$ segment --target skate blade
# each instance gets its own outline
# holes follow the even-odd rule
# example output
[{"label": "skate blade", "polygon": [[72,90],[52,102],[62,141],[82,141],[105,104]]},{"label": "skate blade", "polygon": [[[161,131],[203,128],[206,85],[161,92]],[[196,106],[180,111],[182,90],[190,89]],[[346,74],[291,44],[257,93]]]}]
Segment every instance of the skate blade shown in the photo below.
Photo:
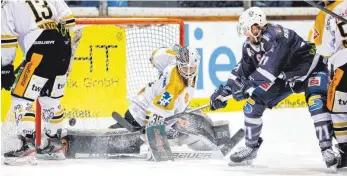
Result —
[{"label": "skate blade", "polygon": [[6,165],[15,166],[28,164],[33,165],[37,165],[37,161],[35,156],[25,156],[23,157],[8,157],[4,159],[4,164]]},{"label": "skate blade", "polygon": [[236,162],[230,161],[228,164],[228,165],[233,167],[236,166],[247,166],[252,165],[253,161],[254,160],[246,160],[248,161]]},{"label": "skate blade", "polygon": [[36,157],[37,159],[42,160],[65,160],[66,158],[64,154],[65,153],[53,153],[51,154],[37,154]]}]

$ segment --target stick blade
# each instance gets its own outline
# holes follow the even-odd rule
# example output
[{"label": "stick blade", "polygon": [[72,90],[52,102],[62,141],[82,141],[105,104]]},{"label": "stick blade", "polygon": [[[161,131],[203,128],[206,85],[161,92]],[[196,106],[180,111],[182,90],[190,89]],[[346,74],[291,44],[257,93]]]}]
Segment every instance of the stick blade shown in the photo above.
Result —
[{"label": "stick blade", "polygon": [[151,152],[152,152],[152,156],[154,160],[158,162],[163,161],[174,160],[172,152],[166,135],[165,125],[161,124],[157,124],[159,125],[154,125],[147,128],[146,130],[146,134]]},{"label": "stick blade", "polygon": [[225,143],[221,149],[220,149],[224,156],[226,156],[240,141],[245,137],[245,133],[243,129],[242,128],[240,129]]}]

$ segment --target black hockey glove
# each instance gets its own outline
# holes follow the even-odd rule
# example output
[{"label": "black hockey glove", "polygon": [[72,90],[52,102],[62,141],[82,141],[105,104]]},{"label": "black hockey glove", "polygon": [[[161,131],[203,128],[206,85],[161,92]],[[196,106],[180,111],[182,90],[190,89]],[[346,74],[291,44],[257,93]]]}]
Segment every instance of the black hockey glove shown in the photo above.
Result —
[{"label": "black hockey glove", "polygon": [[11,88],[15,80],[14,67],[11,63],[10,65],[2,66],[1,69],[1,87],[4,88],[4,89],[9,91]]},{"label": "black hockey glove", "polygon": [[234,99],[238,101],[240,101],[248,98],[249,96],[245,89],[249,88],[242,82],[246,79],[238,78],[234,80],[229,79],[227,83],[231,88],[231,94],[232,94]]},{"label": "black hockey glove", "polygon": [[231,94],[231,88],[228,86],[226,86],[220,85],[211,96],[210,99],[210,109],[213,111],[218,109],[223,108],[227,106],[227,101],[224,101],[224,102],[219,99],[216,98],[220,97],[218,96],[225,97]]}]

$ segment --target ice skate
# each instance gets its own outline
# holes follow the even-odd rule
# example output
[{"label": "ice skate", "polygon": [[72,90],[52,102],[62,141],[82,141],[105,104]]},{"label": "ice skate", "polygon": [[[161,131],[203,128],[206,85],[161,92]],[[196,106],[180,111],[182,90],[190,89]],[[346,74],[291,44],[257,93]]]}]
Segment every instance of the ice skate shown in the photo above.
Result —
[{"label": "ice skate", "polygon": [[18,135],[18,137],[21,141],[22,142],[22,146],[18,150],[10,151],[6,153],[4,153],[4,164],[9,165],[17,165],[28,164],[35,165],[37,164],[36,159],[36,152],[34,144],[32,138],[25,138],[24,136]]},{"label": "ice skate", "polygon": [[261,145],[263,141],[262,138],[259,138],[257,146],[253,148],[249,147],[243,147],[238,151],[231,155],[230,158],[231,162],[229,162],[229,166],[238,166],[247,165],[251,165],[254,159],[256,158],[258,150],[259,150],[260,146]]},{"label": "ice skate", "polygon": [[323,159],[325,162],[327,167],[332,169],[333,172],[336,172],[337,170],[337,166],[341,158],[340,159],[339,153],[335,152],[330,148],[331,149],[327,149],[323,151],[322,152]]},{"label": "ice skate", "polygon": [[344,144],[340,144],[336,145],[336,147],[339,151],[341,158],[340,162],[338,163],[337,168],[342,168],[347,167],[347,143],[342,143]]},{"label": "ice skate", "polygon": [[50,138],[45,139],[45,143],[43,148],[38,148],[37,151],[37,157],[38,159],[49,160],[62,160],[66,159],[65,154],[65,150],[66,146],[60,136],[61,136],[61,132],[62,131],[58,130],[56,137]]}]

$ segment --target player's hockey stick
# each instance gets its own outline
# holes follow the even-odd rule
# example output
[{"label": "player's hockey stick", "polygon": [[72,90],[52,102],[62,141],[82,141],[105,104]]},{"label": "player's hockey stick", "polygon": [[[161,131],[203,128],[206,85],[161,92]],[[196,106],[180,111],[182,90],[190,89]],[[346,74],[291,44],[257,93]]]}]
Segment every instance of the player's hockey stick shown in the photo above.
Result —
[{"label": "player's hockey stick", "polygon": [[347,19],[344,18],[331,11],[327,9],[322,6],[319,5],[312,1],[306,0],[304,0],[305,2],[325,12],[338,19],[342,21],[347,24]]},{"label": "player's hockey stick", "polygon": [[244,130],[242,128],[240,129],[230,138],[228,140],[220,149],[220,150],[224,156],[228,155],[231,150],[244,138],[245,134]]},{"label": "player's hockey stick", "polygon": [[[165,119],[166,122],[172,120],[176,118],[178,118],[184,114],[192,113],[193,112],[206,108],[210,106],[210,103],[203,105],[194,109],[188,110],[186,110],[182,112],[166,118]],[[228,100],[233,97],[231,96],[233,95],[228,95],[230,96],[224,97],[220,100],[223,102]]]}]

